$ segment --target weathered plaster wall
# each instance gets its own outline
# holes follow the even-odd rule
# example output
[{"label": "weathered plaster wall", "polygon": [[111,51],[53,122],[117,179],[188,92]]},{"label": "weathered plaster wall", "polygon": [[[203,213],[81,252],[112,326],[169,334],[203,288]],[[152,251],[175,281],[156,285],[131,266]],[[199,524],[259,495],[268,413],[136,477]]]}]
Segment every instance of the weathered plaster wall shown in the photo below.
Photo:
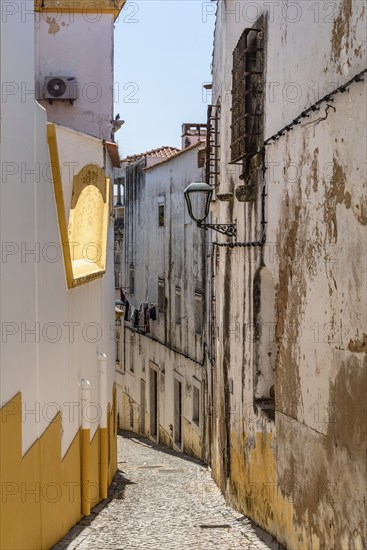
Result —
[{"label": "weathered plaster wall", "polygon": [[[129,300],[136,307],[143,301],[158,304],[158,278],[165,279],[166,308],[159,316],[158,323],[152,323],[152,335],[160,340],[193,357],[200,361],[202,357],[202,337],[195,334],[194,304],[195,292],[202,292],[204,287],[204,273],[202,263],[205,233],[199,231],[188,216],[183,199],[183,191],[190,182],[203,180],[202,169],[197,167],[197,155],[198,147],[194,148],[169,161],[145,170],[145,159],[127,169],[126,190],[124,246],[125,265],[124,282]],[[176,324],[175,307],[175,288],[181,288],[181,304],[182,316],[181,323]],[[130,265],[135,265],[135,293],[129,299],[129,273]],[[165,226],[158,227],[158,204],[163,204],[165,209]]]},{"label": "weathered plaster wall", "polygon": [[113,14],[102,13],[97,9],[97,13],[60,13],[62,12],[36,14],[36,30],[37,34],[36,51],[36,66],[35,81],[37,98],[41,100],[45,76],[68,76],[75,77],[79,84],[79,97],[72,106],[68,101],[53,101],[52,105],[46,100],[39,101],[47,110],[48,120],[100,138],[110,140],[112,131],[114,76],[113,67],[113,32],[114,18]]},{"label": "weathered plaster wall", "polygon": [[[198,147],[194,147],[168,161],[145,169],[145,159],[127,167],[125,194],[124,267],[123,284],[127,298],[134,307],[139,307],[141,301],[158,305],[158,278],[165,281],[165,307],[157,315],[157,321],[151,321],[151,338],[122,329],[121,342],[121,366],[124,372],[118,371],[119,404],[123,409],[120,414],[120,421],[124,427],[141,431],[141,379],[146,382],[145,435],[150,436],[150,367],[153,362],[158,373],[158,396],[159,440],[172,447],[174,435],[174,377],[179,376],[182,385],[183,419],[183,443],[180,449],[201,457],[203,417],[198,428],[193,421],[193,377],[201,387],[201,415],[204,396],[203,367],[205,319],[204,269],[203,260],[205,252],[205,233],[197,229],[187,214],[183,194],[185,187],[193,181],[202,181],[203,174],[197,163]],[[195,332],[195,293],[201,293],[202,328],[200,334]],[[161,228],[158,223],[158,204],[165,204],[165,224]],[[130,264],[134,266],[135,286],[133,295],[129,291]],[[179,287],[181,294],[181,314],[178,320],[176,309],[176,291]],[[130,400],[134,410],[134,425],[130,425]]]},{"label": "weathered plaster wall", "polygon": [[[130,329],[125,329],[125,338],[124,342],[126,359],[125,371],[117,372],[118,396],[118,404],[120,427],[137,432],[172,448],[174,440],[174,380],[176,376],[182,382],[183,410],[182,427],[183,431],[182,446],[174,447],[189,454],[201,458],[203,451],[202,429],[203,423],[203,400],[204,395],[203,368],[142,335],[134,333]],[[158,375],[158,437],[151,434],[150,423],[152,408],[150,396],[151,368],[157,369]],[[200,417],[200,427],[193,422],[193,377],[201,390]],[[146,397],[144,407],[141,400],[141,381],[145,382]],[[141,415],[145,415],[145,431],[142,427]]]},{"label": "weathered plaster wall", "polygon": [[[325,121],[325,107],[267,148],[267,241],[262,249],[220,249],[215,281],[217,327],[219,332],[216,353],[214,428],[212,443],[214,476],[230,501],[275,535],[290,549],[364,548],[367,544],[363,513],[365,499],[366,383],[366,280],[360,261],[365,254],[366,230],[365,175],[365,83],[355,83],[347,93],[337,95]],[[264,139],[279,130],[315,101],[365,68],[365,3],[344,0],[327,6],[323,3],[255,3],[227,1],[219,4],[214,50],[213,103],[221,102],[220,138],[221,150],[220,192],[228,192],[243,184],[234,167],[229,165],[232,52],[245,27],[251,27],[263,12],[266,16],[266,54]],[[269,328],[266,345],[276,346],[274,381],[275,401],[275,421],[253,404],[259,365],[259,350],[264,342],[256,326],[257,296],[257,274],[261,266],[267,270],[274,287],[276,322],[271,307],[259,322]],[[259,235],[260,202],[258,182],[258,197],[253,203],[213,202],[213,215],[222,221],[238,220],[238,241],[257,240]]]}]

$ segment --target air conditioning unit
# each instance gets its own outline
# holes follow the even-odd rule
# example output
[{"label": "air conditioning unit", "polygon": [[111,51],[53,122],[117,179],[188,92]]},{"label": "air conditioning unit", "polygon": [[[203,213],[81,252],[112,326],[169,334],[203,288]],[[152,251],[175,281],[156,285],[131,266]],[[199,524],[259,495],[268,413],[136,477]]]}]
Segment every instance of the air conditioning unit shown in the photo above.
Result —
[{"label": "air conditioning unit", "polygon": [[72,104],[79,96],[79,88],[78,83],[75,77],[49,76],[45,78],[44,84],[43,95],[43,99],[47,99],[51,103],[55,100],[59,100],[68,101]]}]

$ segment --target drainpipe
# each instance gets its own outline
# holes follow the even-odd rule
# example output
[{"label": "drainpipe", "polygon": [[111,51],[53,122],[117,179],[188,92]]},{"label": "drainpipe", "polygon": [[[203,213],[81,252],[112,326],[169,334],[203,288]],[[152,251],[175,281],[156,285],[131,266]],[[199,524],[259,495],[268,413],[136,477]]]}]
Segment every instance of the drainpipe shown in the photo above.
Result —
[{"label": "drainpipe", "polygon": [[86,516],[90,515],[91,506],[89,493],[90,477],[90,424],[88,418],[88,410],[90,402],[90,396],[91,386],[89,380],[85,379],[81,379],[81,393],[82,415],[82,453],[81,468],[82,488],[81,501],[82,515]]},{"label": "drainpipe", "polygon": [[105,353],[98,353],[97,356],[99,364],[100,403],[101,408],[100,429],[100,481],[101,479],[100,488],[100,496],[103,500],[107,498],[108,484],[108,440],[107,417],[107,358]]}]

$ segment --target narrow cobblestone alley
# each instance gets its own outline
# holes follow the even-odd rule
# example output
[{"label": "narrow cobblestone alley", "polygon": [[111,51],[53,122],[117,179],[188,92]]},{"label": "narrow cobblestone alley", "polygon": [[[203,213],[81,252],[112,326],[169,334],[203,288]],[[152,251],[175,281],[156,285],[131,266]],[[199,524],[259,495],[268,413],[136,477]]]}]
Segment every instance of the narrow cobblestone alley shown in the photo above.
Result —
[{"label": "narrow cobblestone alley", "polygon": [[150,442],[129,432],[123,435],[118,435],[118,454],[119,468],[110,491],[110,498],[97,506],[89,517],[85,518],[69,532],[67,536],[55,546],[53,550],[75,549],[82,550],[160,550],[204,550],[234,550],[242,548],[249,550],[277,550],[281,548],[273,539],[241,514],[226,506],[223,497],[212,479],[207,467],[196,460]]}]

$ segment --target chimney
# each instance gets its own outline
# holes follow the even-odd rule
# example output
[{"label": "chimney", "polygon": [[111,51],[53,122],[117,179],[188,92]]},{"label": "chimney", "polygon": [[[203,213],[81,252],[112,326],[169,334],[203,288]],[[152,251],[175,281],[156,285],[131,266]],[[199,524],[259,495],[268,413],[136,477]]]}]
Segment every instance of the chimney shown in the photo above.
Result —
[{"label": "chimney", "polygon": [[184,123],[182,126],[182,150],[190,146],[195,144],[199,141],[203,141],[206,139],[207,129],[207,124],[201,123]]}]

